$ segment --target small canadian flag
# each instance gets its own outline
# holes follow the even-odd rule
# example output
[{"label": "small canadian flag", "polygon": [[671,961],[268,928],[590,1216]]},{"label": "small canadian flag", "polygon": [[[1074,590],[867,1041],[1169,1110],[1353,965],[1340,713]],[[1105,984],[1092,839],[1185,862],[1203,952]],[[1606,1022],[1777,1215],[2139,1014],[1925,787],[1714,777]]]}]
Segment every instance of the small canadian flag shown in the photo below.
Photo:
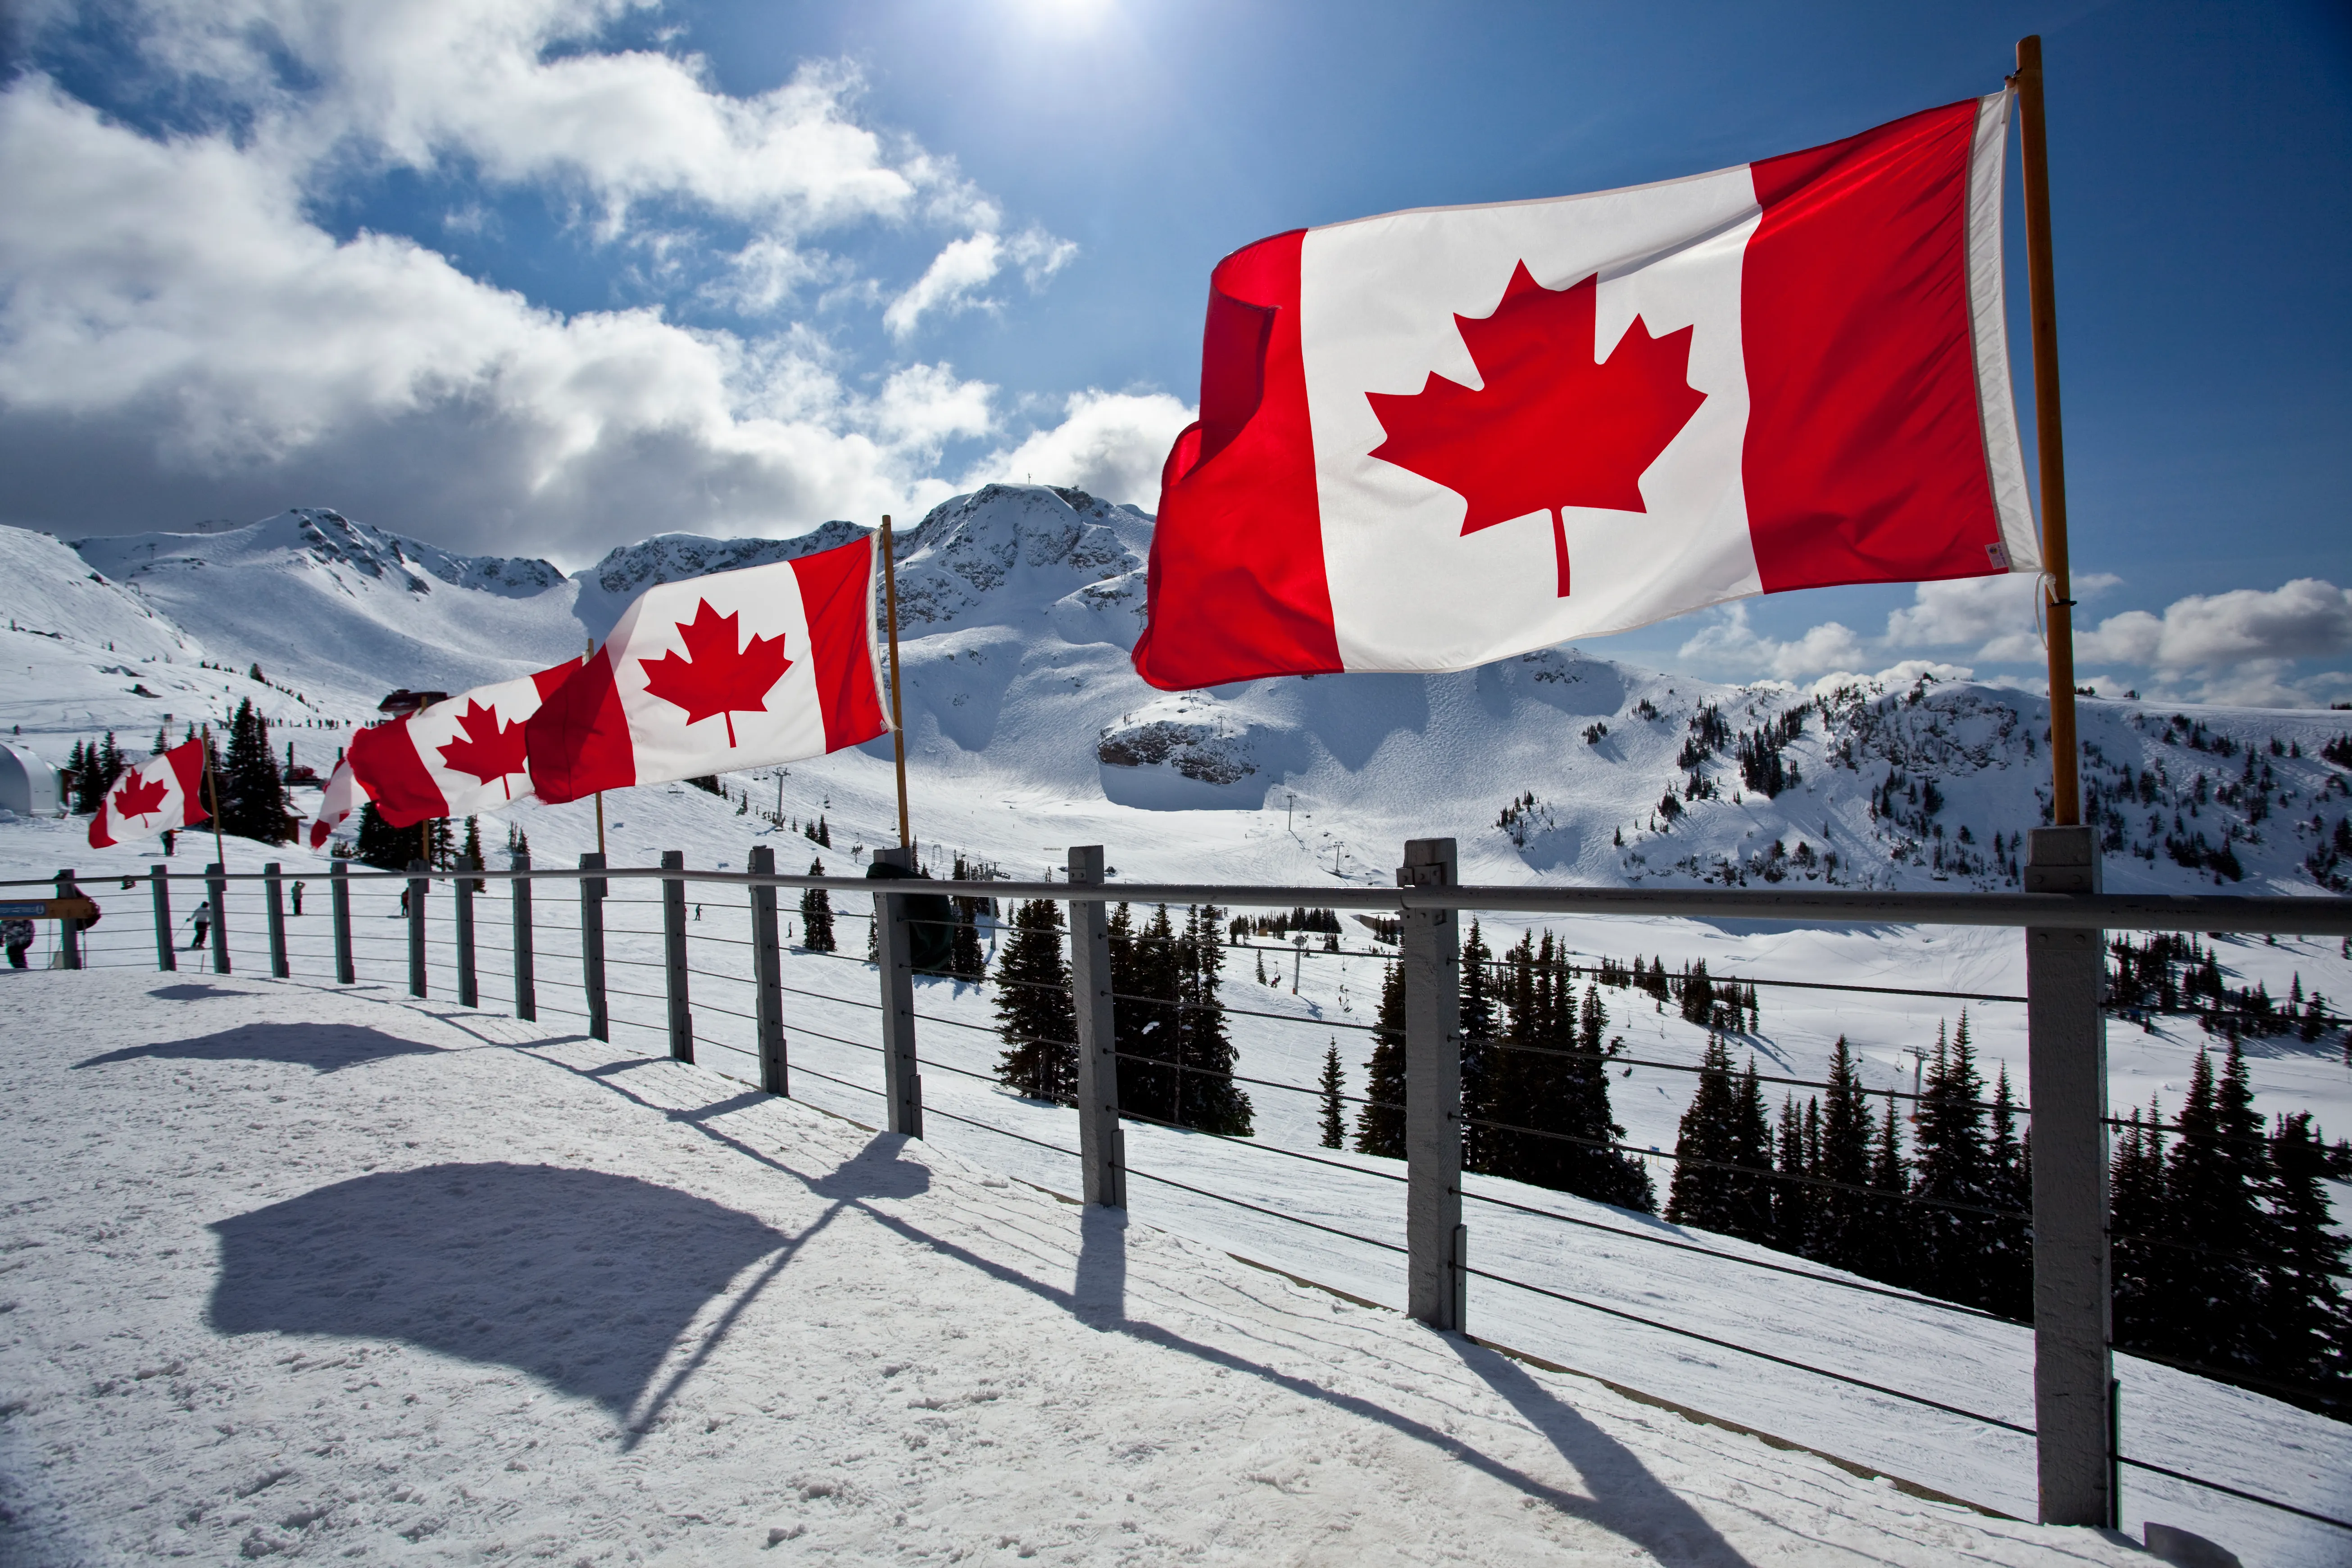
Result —
[{"label": "small canadian flag", "polygon": [[105,847],[132,837],[144,837],[206,821],[209,814],[202,803],[205,765],[204,742],[193,739],[123,773],[108,791],[89,828],[88,840],[91,847]]},{"label": "small canadian flag", "polygon": [[632,603],[604,644],[544,703],[526,725],[530,770],[535,793],[545,802],[566,802],[598,791],[798,760],[854,745],[889,732],[881,698],[874,622],[876,553],[873,538],[785,562],[656,585]]},{"label": "small canadian flag", "polygon": [[[528,676],[478,688],[422,709],[394,722],[355,732],[346,759],[358,788],[373,800],[387,825],[400,828],[430,819],[463,816],[529,797],[532,794],[526,759],[524,724],[581,665],[575,660]],[[333,779],[326,795],[335,795]]]}]

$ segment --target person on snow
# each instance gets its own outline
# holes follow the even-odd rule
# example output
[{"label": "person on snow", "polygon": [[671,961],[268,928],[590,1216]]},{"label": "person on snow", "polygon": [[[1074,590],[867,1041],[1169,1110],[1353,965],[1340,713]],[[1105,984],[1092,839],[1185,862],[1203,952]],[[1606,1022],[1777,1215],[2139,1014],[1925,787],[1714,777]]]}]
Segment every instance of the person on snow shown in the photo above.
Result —
[{"label": "person on snow", "polygon": [[26,953],[36,939],[37,931],[33,921],[28,919],[12,919],[0,922],[0,942],[5,942],[9,965],[15,969],[27,968]]},{"label": "person on snow", "polygon": [[212,919],[212,910],[208,899],[198,901],[190,917],[194,933],[188,951],[197,951],[203,947],[208,935]]},{"label": "person on snow", "polygon": [[291,884],[291,913],[298,918],[302,914],[302,900],[305,884],[303,880],[298,879]]}]

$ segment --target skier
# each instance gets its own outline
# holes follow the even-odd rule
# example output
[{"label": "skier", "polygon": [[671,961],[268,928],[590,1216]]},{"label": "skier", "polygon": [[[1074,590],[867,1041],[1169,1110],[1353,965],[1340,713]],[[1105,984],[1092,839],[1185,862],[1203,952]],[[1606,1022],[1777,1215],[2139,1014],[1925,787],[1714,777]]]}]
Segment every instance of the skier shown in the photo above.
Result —
[{"label": "skier", "polygon": [[212,919],[212,909],[208,899],[200,900],[192,912],[191,921],[194,932],[194,937],[189,946],[189,951],[197,951],[203,947],[207,938]]},{"label": "skier", "polygon": [[27,919],[12,919],[0,922],[0,942],[4,941],[10,967],[19,969],[27,968],[26,952],[37,938],[34,922]]},{"label": "skier", "polygon": [[291,884],[291,913],[298,918],[302,914],[302,900],[305,885],[304,880],[297,879]]}]

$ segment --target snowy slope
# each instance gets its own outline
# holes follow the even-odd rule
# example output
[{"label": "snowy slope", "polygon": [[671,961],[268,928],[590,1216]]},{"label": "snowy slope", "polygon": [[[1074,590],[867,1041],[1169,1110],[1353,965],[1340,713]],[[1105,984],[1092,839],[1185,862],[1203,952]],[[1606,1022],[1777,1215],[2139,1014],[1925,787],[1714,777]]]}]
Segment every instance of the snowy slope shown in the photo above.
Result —
[{"label": "snowy slope", "polygon": [[13,1019],[5,1051],[6,1315],[0,1319],[0,1555],[12,1562],[97,1563],[148,1558],[411,1561],[1512,1563],[1576,1562],[2127,1564],[2147,1559],[2116,1537],[1990,1520],[1412,1325],[1104,1211],[1084,1212],[946,1152],[580,1037],[364,992],[107,973],[0,975]]}]

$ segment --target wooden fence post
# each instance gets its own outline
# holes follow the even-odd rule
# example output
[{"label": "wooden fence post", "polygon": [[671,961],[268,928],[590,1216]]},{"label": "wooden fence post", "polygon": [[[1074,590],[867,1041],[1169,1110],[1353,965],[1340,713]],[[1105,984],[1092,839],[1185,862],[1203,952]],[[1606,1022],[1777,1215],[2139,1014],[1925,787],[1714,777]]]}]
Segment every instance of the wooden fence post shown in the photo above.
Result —
[{"label": "wooden fence post", "polygon": [[288,950],[282,868],[278,861],[264,864],[267,926],[272,976],[280,979],[290,978],[290,965]]},{"label": "wooden fence post", "polygon": [[206,870],[207,891],[212,917],[210,930],[214,973],[225,975],[232,973],[226,918],[226,866],[221,861],[208,864]]},{"label": "wooden fence post", "polygon": [[[68,970],[79,970],[83,967],[80,950],[79,922],[69,918],[60,918],[58,921],[58,941],[63,967]],[[57,896],[61,899],[76,897],[79,891],[74,882],[75,873],[70,868],[58,870],[56,879]]]},{"label": "wooden fence post", "polygon": [[[922,1136],[921,1091],[912,999],[911,934],[906,922],[904,897],[887,890],[900,885],[895,880],[877,880],[874,902],[883,1026],[885,1084],[890,1131],[918,1138]],[[903,847],[876,849],[875,863],[913,869],[913,851]]]},{"label": "wooden fence post", "polygon": [[353,953],[349,862],[339,856],[330,861],[331,906],[336,980],[339,984],[349,985],[356,983],[355,964]]},{"label": "wooden fence post", "polygon": [[[458,1002],[465,1008],[478,1007],[475,915],[473,879],[461,875],[454,881]],[[478,868],[468,859],[460,857],[460,871]]]},{"label": "wooden fence post", "polygon": [[[1123,1133],[1118,1123],[1118,1083],[1106,904],[1100,900],[1071,900],[1068,904],[1069,962],[1077,1039],[1076,1092],[1084,1202],[1113,1207],[1125,1207]],[[1073,846],[1068,849],[1067,876],[1073,887],[1099,887],[1105,880],[1105,851],[1101,846]]]},{"label": "wooden fence post", "polygon": [[[603,903],[608,883],[603,877],[582,877],[580,885],[583,986],[588,1017],[587,1034],[593,1038],[609,1042],[610,1033],[606,999]],[[602,852],[583,853],[580,865],[583,871],[604,870],[606,859]]]},{"label": "wooden fence post", "polygon": [[[2100,931],[2031,928],[2026,931],[2033,1241],[2034,1373],[2040,1517],[2046,1523],[2112,1527],[2116,1512],[2110,1452],[2112,1380],[2108,1221],[2107,1074],[2104,1013],[2105,943]],[[2032,828],[2024,883],[2028,892],[2096,894],[2104,889],[2095,827],[2084,826]]]},{"label": "wooden fence post", "polygon": [[[1465,1328],[1466,1237],[1461,1219],[1462,1127],[1458,913],[1452,910],[1405,910],[1401,915],[1401,944],[1405,998],[1408,1313],[1435,1329],[1458,1331]],[[1408,840],[1397,879],[1400,888],[1447,888],[1457,883],[1457,853],[1454,838]]]},{"label": "wooden fence post", "polygon": [[169,877],[164,868],[159,864],[151,867],[150,878],[159,972],[176,972],[176,955],[169,893]]},{"label": "wooden fence post", "polygon": [[[750,888],[751,935],[754,973],[756,1034],[762,1091],[782,1096],[790,1095],[787,1047],[782,1020],[777,888],[772,884],[754,884]],[[776,870],[772,847],[762,845],[751,848],[747,868],[753,876],[773,876]]]},{"label": "wooden fence post", "polygon": [[[669,1049],[672,1059],[688,1063],[695,1061],[687,956],[685,880],[682,877],[665,877],[660,883],[664,939],[664,961]],[[683,870],[685,862],[682,850],[662,851],[659,864],[664,870]]]},{"label": "wooden fence post", "polygon": [[425,997],[428,994],[425,939],[426,893],[430,884],[426,862],[421,858],[412,858],[409,868],[407,907],[408,984],[411,996]]},{"label": "wooden fence post", "polygon": [[[515,1017],[527,1021],[536,1021],[531,880],[527,878],[517,878],[509,882],[511,900],[513,982]],[[529,854],[517,851],[510,855],[510,868],[520,872],[530,869]]]}]

